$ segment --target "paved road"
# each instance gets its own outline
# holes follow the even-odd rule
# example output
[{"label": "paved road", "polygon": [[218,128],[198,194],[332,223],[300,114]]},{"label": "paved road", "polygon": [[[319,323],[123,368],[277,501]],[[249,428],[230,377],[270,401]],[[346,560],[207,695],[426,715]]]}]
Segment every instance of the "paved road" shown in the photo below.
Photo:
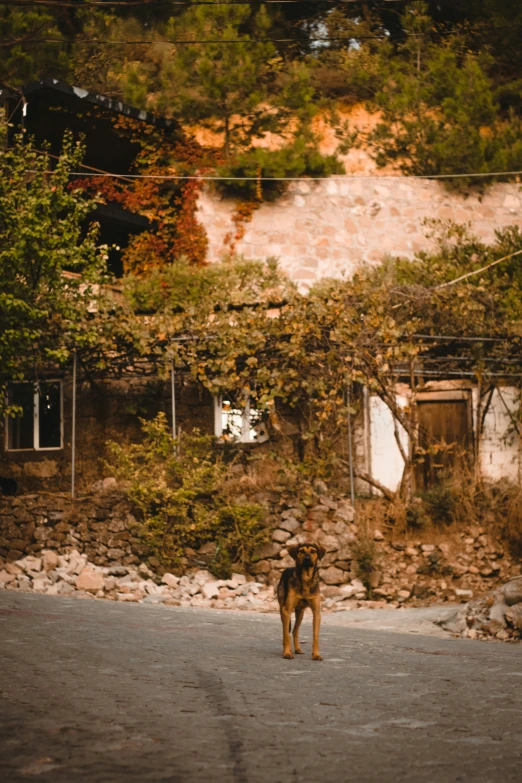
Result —
[{"label": "paved road", "polygon": [[345,627],[329,616],[322,637],[323,663],[310,660],[311,622],[307,614],[303,626],[307,654],[288,662],[280,657],[279,620],[273,616],[161,607],[6,593],[0,594],[0,655],[2,702],[0,706],[0,777],[4,783],[35,781],[42,783],[195,783],[199,781],[225,783],[381,783],[505,783],[522,780],[522,647]]}]

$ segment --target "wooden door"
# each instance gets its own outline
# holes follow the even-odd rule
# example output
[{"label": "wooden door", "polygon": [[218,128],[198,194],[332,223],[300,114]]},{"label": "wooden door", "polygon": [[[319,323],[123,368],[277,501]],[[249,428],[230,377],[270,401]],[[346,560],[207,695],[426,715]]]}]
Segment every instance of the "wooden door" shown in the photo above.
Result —
[{"label": "wooden door", "polygon": [[431,400],[418,402],[419,430],[419,443],[422,449],[440,446],[441,450],[426,454],[422,463],[417,464],[415,472],[416,485],[419,490],[425,489],[432,485],[439,480],[442,474],[457,468],[463,466],[469,457],[471,444],[469,399],[459,399],[457,400]]}]

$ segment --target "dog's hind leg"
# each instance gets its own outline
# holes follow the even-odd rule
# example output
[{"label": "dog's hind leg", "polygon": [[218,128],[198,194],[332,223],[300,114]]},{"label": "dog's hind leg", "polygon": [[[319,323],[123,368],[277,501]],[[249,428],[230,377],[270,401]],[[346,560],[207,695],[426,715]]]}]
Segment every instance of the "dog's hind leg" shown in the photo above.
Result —
[{"label": "dog's hind leg", "polygon": [[304,612],[305,607],[298,605],[295,610],[295,622],[293,632],[293,636],[294,650],[295,654],[304,654],[300,647],[298,635],[300,626],[303,618]]}]

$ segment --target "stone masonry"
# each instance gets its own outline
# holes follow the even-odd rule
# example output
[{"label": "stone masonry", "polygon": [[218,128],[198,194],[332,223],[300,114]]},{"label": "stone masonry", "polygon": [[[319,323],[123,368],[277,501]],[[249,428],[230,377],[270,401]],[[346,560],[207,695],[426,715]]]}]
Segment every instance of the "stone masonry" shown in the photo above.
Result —
[{"label": "stone masonry", "polygon": [[[466,602],[521,574],[521,565],[511,558],[500,543],[483,528],[471,526],[439,544],[429,532],[424,537],[406,538],[377,530],[365,531],[355,519],[354,509],[345,498],[320,495],[315,505],[307,506],[296,499],[273,498],[266,505],[270,540],[257,549],[248,573],[234,577],[234,586],[209,574],[215,544],[206,541],[198,551],[187,548],[177,571],[169,576],[158,561],[148,556],[131,506],[113,479],[106,479],[95,486],[95,491],[73,502],[66,494],[37,494],[4,499],[0,504],[0,588],[51,593],[73,590],[118,600],[144,600],[147,596],[160,595],[166,599],[188,601],[187,605],[227,608],[250,608],[252,601],[262,611],[275,609],[274,589],[284,568],[294,566],[287,547],[306,540],[320,542],[326,551],[319,570],[325,609],[335,610],[369,606],[425,605],[435,601]],[[364,540],[371,550],[371,573],[361,574],[358,546]]]},{"label": "stone masonry", "polygon": [[[278,257],[282,269],[303,288],[324,277],[350,276],[360,262],[379,263],[387,253],[412,258],[417,251],[430,249],[430,241],[426,237],[425,219],[435,218],[471,224],[471,228],[480,239],[490,243],[494,238],[494,231],[513,224],[522,225],[520,185],[513,183],[496,183],[483,191],[473,190],[468,196],[450,192],[439,181],[393,176],[356,176],[352,178],[334,177],[324,181],[291,182],[286,194],[271,204],[262,204],[245,226],[245,234],[235,245],[236,252],[250,258]],[[209,261],[217,261],[226,251],[224,241],[227,234],[233,236],[237,230],[232,220],[235,203],[205,191],[199,199],[198,218],[205,228],[209,239]]]}]

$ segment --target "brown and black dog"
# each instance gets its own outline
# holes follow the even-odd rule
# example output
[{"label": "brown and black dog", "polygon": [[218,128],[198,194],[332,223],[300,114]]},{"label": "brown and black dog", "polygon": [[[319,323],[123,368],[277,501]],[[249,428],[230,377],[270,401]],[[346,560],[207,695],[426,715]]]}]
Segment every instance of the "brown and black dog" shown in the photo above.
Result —
[{"label": "brown and black dog", "polygon": [[284,569],[277,588],[277,592],[283,629],[283,657],[288,660],[293,658],[290,641],[291,623],[291,614],[295,609],[295,622],[293,632],[294,649],[296,654],[303,654],[299,644],[298,634],[305,608],[310,605],[313,615],[313,639],[312,656],[313,660],[322,660],[319,650],[320,610],[321,598],[319,587],[318,562],[325,554],[325,549],[320,545],[313,543],[304,543],[287,548],[289,553],[296,563],[296,567]]}]

